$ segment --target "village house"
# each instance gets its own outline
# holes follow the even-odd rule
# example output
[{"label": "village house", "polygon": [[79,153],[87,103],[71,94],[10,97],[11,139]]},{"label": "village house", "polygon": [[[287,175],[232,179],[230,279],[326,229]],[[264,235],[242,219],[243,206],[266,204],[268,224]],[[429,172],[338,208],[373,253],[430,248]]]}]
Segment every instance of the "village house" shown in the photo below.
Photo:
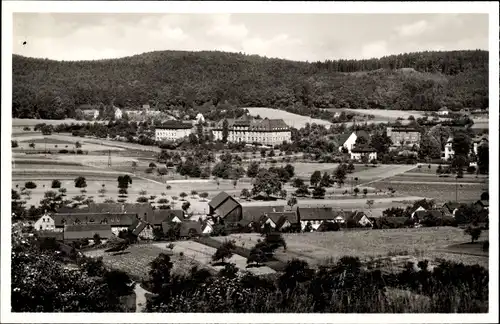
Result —
[{"label": "village house", "polygon": [[114,117],[116,120],[120,120],[122,118],[123,114],[122,110],[120,108],[116,107],[113,108],[115,108],[114,113]]},{"label": "village house", "polygon": [[448,202],[444,204],[443,205],[441,209],[444,215],[447,216],[452,216],[454,217],[456,212],[460,206],[460,204],[456,202]]},{"label": "village house", "polygon": [[204,221],[201,226],[201,233],[207,235],[211,234],[213,231],[213,224],[207,221]]},{"label": "village house", "polygon": [[343,211],[337,211],[330,207],[297,207],[296,211],[297,213],[297,217],[301,227],[301,230],[304,230],[308,223],[310,223],[313,230],[317,230],[323,222],[345,223],[345,216]]},{"label": "village house", "polygon": [[366,227],[373,226],[373,222],[371,221],[366,213],[362,211],[355,211],[350,214],[349,219],[353,221],[357,224],[361,226]]},{"label": "village house", "polygon": [[65,231],[67,225],[94,225],[96,224],[109,225],[113,234],[118,235],[121,230],[126,230],[138,219],[137,215],[131,214],[92,213],[64,214],[59,213],[54,215],[56,231]]},{"label": "village house", "polygon": [[185,221],[180,224],[180,237],[183,238],[191,238],[199,236],[202,234],[202,227],[200,223],[196,221]]},{"label": "village house", "polygon": [[182,223],[185,219],[183,210],[165,209],[155,209],[151,214],[151,215],[145,218],[146,222],[150,224],[154,227],[161,227],[163,222],[170,223]]},{"label": "village house", "polygon": [[249,224],[253,224],[254,228],[260,228],[262,229],[265,225],[265,223],[269,223],[269,224],[273,229],[276,224],[266,216],[266,214],[284,212],[286,206],[281,205],[277,206],[242,206],[242,219],[239,223],[240,225],[244,225],[248,226]]},{"label": "village house", "polygon": [[[475,155],[479,154],[478,153],[478,148],[484,145],[488,145],[488,136],[484,135],[486,136],[477,136],[472,139],[472,149]],[[453,145],[453,137],[449,137],[445,146],[444,158],[445,160],[449,160],[453,158],[454,154]]]},{"label": "village house", "polygon": [[[265,118],[261,120],[257,120],[247,115],[244,115],[238,119],[227,119],[228,125],[228,132],[227,141],[235,143],[245,142],[248,143],[257,143],[267,145],[276,145],[291,141],[291,131],[287,124],[281,119],[271,119]],[[223,125],[224,121],[222,120],[213,128],[212,132],[215,140],[223,140]]]},{"label": "village house", "polygon": [[173,141],[181,139],[190,135],[193,131],[192,125],[178,121],[172,120],[171,122],[170,120],[165,122],[160,126],[155,128],[155,140],[159,142],[160,141]]},{"label": "village house", "polygon": [[209,212],[208,216],[213,217],[218,217],[224,220],[225,223],[234,224],[238,223],[242,218],[242,207],[236,199],[229,195],[225,192],[221,192],[216,196],[208,203],[209,207]]},{"label": "village house", "polygon": [[262,217],[266,218],[265,222],[269,223],[269,224],[273,229],[278,231],[282,231],[290,229],[294,227],[298,227],[298,220],[297,215],[295,211],[283,211],[281,212],[273,212],[267,213]]},{"label": "village house", "polygon": [[346,149],[350,154],[354,147],[357,139],[362,136],[365,140],[366,145],[370,142],[370,137],[369,133],[363,130],[359,130],[351,133],[343,134],[342,134],[338,136],[334,139],[335,145],[339,147],[338,148],[339,152],[342,152],[343,149]]},{"label": "village house", "polygon": [[420,206],[419,207],[412,211],[411,215],[410,216],[411,219],[414,219],[417,212],[427,211],[426,210],[424,207]]},{"label": "village house", "polygon": [[56,230],[55,226],[55,222],[54,219],[48,214],[46,213],[40,217],[34,224],[33,226],[35,230],[40,231],[54,231]]},{"label": "village house", "polygon": [[442,211],[438,209],[431,209],[429,210],[420,210],[415,212],[411,218],[417,222],[419,222],[419,223],[425,219],[425,218],[430,217],[438,219],[442,219],[444,215]]},{"label": "village house", "polygon": [[421,135],[420,130],[410,126],[394,126],[392,127],[387,127],[386,133],[393,143],[392,147],[402,146],[406,145],[408,146],[419,145],[420,143]]},{"label": "village house", "polygon": [[136,219],[133,224],[129,227],[129,231],[135,236],[139,239],[146,240],[151,240],[154,238],[153,231],[153,225],[148,223],[145,221],[141,219]]},{"label": "village house", "polygon": [[99,116],[99,110],[95,109],[84,109],[86,110],[82,110],[84,117],[84,118],[88,119],[92,119],[94,120],[98,118]]},{"label": "village house", "polygon": [[448,116],[450,111],[445,107],[443,107],[439,109],[437,113],[440,116]]},{"label": "village house", "polygon": [[361,161],[365,158],[366,158],[368,162],[377,159],[377,151],[373,148],[369,146],[365,145],[366,146],[361,146],[352,148],[350,155],[352,160]]}]

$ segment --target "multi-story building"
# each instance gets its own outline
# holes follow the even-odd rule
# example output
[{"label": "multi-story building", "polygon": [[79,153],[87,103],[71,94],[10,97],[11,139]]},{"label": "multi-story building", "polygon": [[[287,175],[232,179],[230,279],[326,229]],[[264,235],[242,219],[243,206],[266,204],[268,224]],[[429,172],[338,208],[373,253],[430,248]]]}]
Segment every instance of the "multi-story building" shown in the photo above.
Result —
[{"label": "multi-story building", "polygon": [[[275,145],[283,143],[284,141],[291,142],[291,130],[282,119],[268,119],[256,120],[247,115],[245,115],[238,119],[228,119],[228,133],[227,142],[235,142],[258,143],[268,145]],[[212,131],[214,136],[214,140],[223,140],[223,125],[224,121],[220,121]]]},{"label": "multi-story building", "polygon": [[420,143],[421,135],[420,130],[410,126],[397,126],[393,127],[387,127],[387,136],[392,139],[393,146],[417,145],[421,144]]},{"label": "multi-story building", "polygon": [[172,140],[177,140],[185,137],[190,135],[193,130],[193,126],[190,124],[184,123],[177,121],[167,121],[161,126],[155,129],[155,141]]}]

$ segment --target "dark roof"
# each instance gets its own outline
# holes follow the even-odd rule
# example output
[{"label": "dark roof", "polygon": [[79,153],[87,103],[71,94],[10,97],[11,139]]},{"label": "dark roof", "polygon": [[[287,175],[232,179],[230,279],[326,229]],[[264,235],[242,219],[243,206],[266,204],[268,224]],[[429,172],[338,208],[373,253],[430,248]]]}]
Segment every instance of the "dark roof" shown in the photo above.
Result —
[{"label": "dark roof", "polygon": [[138,236],[144,229],[148,224],[144,221],[139,219],[137,219],[129,228],[133,235]]},{"label": "dark roof", "polygon": [[74,240],[88,238],[86,239],[91,239],[97,233],[101,238],[106,239],[112,237],[111,226],[102,224],[85,224],[83,225],[69,225],[65,226],[65,229],[63,234],[65,240]]},{"label": "dark roof", "polygon": [[162,222],[161,224],[163,233],[166,234],[170,228],[171,228],[172,224],[168,222]]},{"label": "dark roof", "polygon": [[289,222],[293,224],[298,222],[296,213],[292,211],[285,211],[281,212],[277,212],[267,213],[266,216],[268,216],[275,224],[284,223],[284,220],[288,220]]},{"label": "dark roof", "polygon": [[443,217],[443,213],[441,210],[431,209],[433,210],[429,210],[419,211],[415,212],[414,216],[415,216],[419,219],[423,219],[426,217],[433,216],[431,217],[439,218]]},{"label": "dark roof", "polygon": [[250,225],[250,224],[254,222],[253,220],[247,219],[242,219],[238,224],[242,226],[242,227],[246,227]]},{"label": "dark roof", "polygon": [[258,221],[259,221],[261,216],[270,213],[283,212],[285,208],[285,206],[242,206],[242,218],[247,220]]},{"label": "dark roof", "polygon": [[297,209],[300,216],[300,220],[302,221],[315,220],[333,220],[338,216],[338,212],[334,211],[331,207],[325,207],[307,208],[303,208],[299,207]]},{"label": "dark roof", "polygon": [[58,209],[57,208],[57,213],[63,214],[66,213],[68,214],[73,213],[89,213],[90,211],[88,207],[89,206],[81,207],[82,208],[64,206]]},{"label": "dark roof", "polygon": [[212,199],[209,203],[209,206],[215,209],[225,201],[226,199],[231,197],[230,195],[225,192],[221,192],[213,198]]},{"label": "dark roof", "polygon": [[152,213],[153,209],[149,203],[90,203],[89,206],[89,212],[94,213],[105,213],[128,214],[136,214],[142,218]]},{"label": "dark roof", "polygon": [[411,126],[406,126],[403,125],[399,126],[394,126],[390,127],[392,132],[419,132],[421,131],[416,128]]},{"label": "dark roof", "polygon": [[169,120],[164,122],[159,126],[154,128],[157,129],[189,129],[193,127],[192,125],[174,120]]},{"label": "dark roof", "polygon": [[195,221],[187,221],[182,223],[181,222],[180,235],[181,237],[185,237],[189,236],[189,232],[192,230],[196,231],[197,234],[201,234],[202,232],[201,224],[199,222]]},{"label": "dark roof", "polygon": [[63,233],[61,232],[50,231],[46,231],[42,230],[43,231],[37,231],[38,236],[42,238],[49,238],[51,237],[56,239],[57,240],[63,240]]},{"label": "dark roof", "polygon": [[450,111],[445,107],[443,107],[438,110],[440,111]]},{"label": "dark roof", "polygon": [[216,214],[223,218],[225,217],[235,209],[239,206],[241,206],[234,198],[230,197],[227,199],[220,205],[215,209]]},{"label": "dark roof", "polygon": [[158,210],[153,210],[153,212],[150,216],[146,218],[146,221],[151,224],[158,226],[162,224],[162,222],[171,222],[173,218],[178,217],[182,222],[184,218],[184,211],[175,209],[176,210],[170,209],[156,209]]},{"label": "dark roof", "polygon": [[353,220],[357,222],[359,222],[363,217],[364,216],[368,217],[365,212],[361,211],[357,211],[350,213],[348,216],[348,218]]},{"label": "dark roof", "polygon": [[64,224],[68,225],[81,224],[108,224],[111,226],[129,226],[133,224],[136,219],[136,214],[131,214],[91,213],[79,213],[61,214],[59,213],[54,215],[55,226],[60,228]]},{"label": "dark roof", "polygon": [[335,136],[337,137],[333,140],[337,142],[339,146],[343,146],[344,144],[351,135],[353,133],[349,133],[345,134],[341,134],[337,136]]}]

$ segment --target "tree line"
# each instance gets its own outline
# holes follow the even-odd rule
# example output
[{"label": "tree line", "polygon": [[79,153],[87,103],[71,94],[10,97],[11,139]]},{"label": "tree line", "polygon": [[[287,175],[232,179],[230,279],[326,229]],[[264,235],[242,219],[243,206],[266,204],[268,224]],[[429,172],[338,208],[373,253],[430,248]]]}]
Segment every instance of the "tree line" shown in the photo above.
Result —
[{"label": "tree line", "polygon": [[369,108],[436,111],[443,106],[457,110],[463,107],[488,108],[488,51],[425,52],[404,54],[368,60],[342,60],[311,63],[244,55],[239,53],[166,51],[148,53],[120,59],[89,61],[67,62],[31,58],[13,55],[13,116],[21,118],[36,118],[59,119],[75,116],[76,109],[82,106],[99,108],[103,105],[137,109],[146,103],[162,111],[180,110],[190,115],[224,105],[232,105],[254,107],[273,107],[316,117],[327,113],[320,109],[330,107],[364,109]]}]

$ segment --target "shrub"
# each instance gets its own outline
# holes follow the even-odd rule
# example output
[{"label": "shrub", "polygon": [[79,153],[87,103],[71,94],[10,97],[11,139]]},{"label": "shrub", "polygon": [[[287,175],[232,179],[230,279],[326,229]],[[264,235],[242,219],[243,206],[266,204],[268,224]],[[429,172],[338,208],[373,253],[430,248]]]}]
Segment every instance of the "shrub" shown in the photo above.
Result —
[{"label": "shrub", "polygon": [[70,152],[66,149],[62,149],[58,151],[60,152],[58,153],[62,154],[66,154]]},{"label": "shrub", "polygon": [[477,226],[470,225],[464,230],[464,234],[466,235],[470,235],[471,239],[471,243],[473,243],[478,240],[481,234],[481,228]]},{"label": "shrub", "polygon": [[61,182],[58,180],[53,180],[51,186],[51,188],[60,188],[61,186]]},{"label": "shrub", "polygon": [[25,183],[25,188],[29,189],[33,189],[37,188],[37,187],[36,183],[32,181],[29,181]]},{"label": "shrub", "polygon": [[11,140],[11,148],[15,148],[19,146],[17,141],[13,140]]},{"label": "shrub", "polygon": [[469,166],[467,169],[467,173],[470,174],[474,174],[476,171],[476,167],[474,166]]},{"label": "shrub", "polygon": [[83,151],[80,149],[79,148],[76,152],[76,154],[81,155],[83,154]]},{"label": "shrub", "polygon": [[488,252],[489,250],[489,241],[484,241],[486,242],[483,242],[482,250],[485,252]]},{"label": "shrub", "polygon": [[139,203],[146,203],[148,202],[148,198],[143,196],[139,197],[138,197],[136,201]]}]

